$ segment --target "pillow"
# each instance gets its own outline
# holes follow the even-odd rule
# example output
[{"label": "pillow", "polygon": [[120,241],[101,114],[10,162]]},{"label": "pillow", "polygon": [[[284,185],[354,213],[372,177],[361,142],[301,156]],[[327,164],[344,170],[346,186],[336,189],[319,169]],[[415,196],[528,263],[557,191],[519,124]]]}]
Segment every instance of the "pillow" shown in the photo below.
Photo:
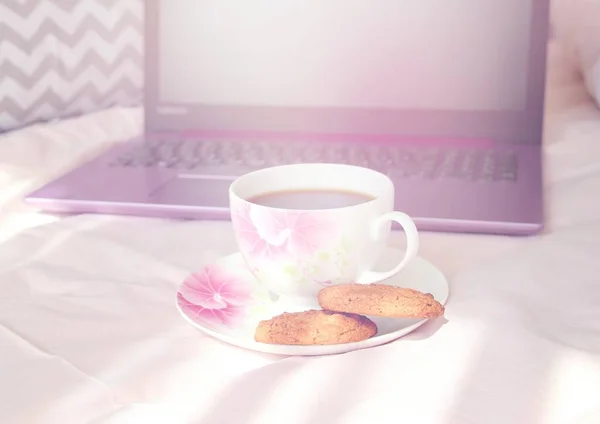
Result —
[{"label": "pillow", "polygon": [[142,96],[143,56],[143,0],[12,0],[0,2],[0,132],[23,126],[41,120],[51,120],[84,113],[115,105],[127,106],[140,104]]},{"label": "pillow", "polygon": [[587,87],[590,93],[600,106],[600,0],[554,0],[553,4],[552,17],[555,38],[564,44],[574,58],[581,70]]}]

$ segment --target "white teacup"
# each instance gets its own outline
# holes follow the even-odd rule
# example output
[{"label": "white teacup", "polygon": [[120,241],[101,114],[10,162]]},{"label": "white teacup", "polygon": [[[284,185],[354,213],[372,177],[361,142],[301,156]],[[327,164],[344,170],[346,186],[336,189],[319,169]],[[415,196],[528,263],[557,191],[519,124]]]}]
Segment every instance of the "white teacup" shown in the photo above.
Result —
[{"label": "white teacup", "polygon": [[[412,219],[403,212],[393,211],[395,190],[393,183],[386,175],[370,169],[355,166],[336,164],[294,164],[263,169],[241,176],[232,183],[229,190],[232,223],[239,250],[253,273],[268,290],[279,296],[282,302],[301,305],[314,305],[317,294],[324,286],[356,282],[366,284],[382,281],[400,272],[417,253],[419,244],[418,232]],[[387,246],[392,220],[401,225],[407,238],[407,249],[397,266],[386,272],[371,271]],[[306,201],[306,209],[296,209],[299,205],[292,202],[296,194]],[[318,197],[327,204],[322,209],[317,201]],[[336,200],[340,200],[339,207],[335,207]],[[347,206],[350,199],[356,203]],[[311,201],[311,192],[316,202]],[[345,198],[344,193],[351,197]]]}]

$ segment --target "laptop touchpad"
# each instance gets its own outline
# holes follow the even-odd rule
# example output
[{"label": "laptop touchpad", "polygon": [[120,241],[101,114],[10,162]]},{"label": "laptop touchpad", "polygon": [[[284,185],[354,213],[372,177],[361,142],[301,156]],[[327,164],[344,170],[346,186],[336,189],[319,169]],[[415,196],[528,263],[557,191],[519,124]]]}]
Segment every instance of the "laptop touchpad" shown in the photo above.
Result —
[{"label": "laptop touchpad", "polygon": [[170,181],[150,194],[151,201],[162,204],[177,205],[185,205],[215,207],[228,207],[229,203],[228,192],[229,187],[234,179],[225,179],[200,177],[193,176],[187,177],[181,176]]}]

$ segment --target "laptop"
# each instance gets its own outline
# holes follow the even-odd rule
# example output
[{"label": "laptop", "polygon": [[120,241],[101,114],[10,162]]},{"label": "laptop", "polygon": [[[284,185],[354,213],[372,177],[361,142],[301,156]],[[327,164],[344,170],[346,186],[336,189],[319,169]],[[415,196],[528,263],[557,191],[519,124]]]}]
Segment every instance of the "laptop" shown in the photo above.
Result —
[{"label": "laptop", "polygon": [[420,230],[521,235],[533,234],[543,229],[542,167],[541,160],[549,0],[454,0],[450,8],[445,0],[312,0],[229,2],[218,0],[145,0],[145,132],[140,138],[117,144],[96,158],[26,196],[27,202],[49,212],[120,214],[182,219],[228,220],[228,186],[237,176],[263,167],[302,162],[348,163],[376,169],[390,176],[396,185],[396,208],[411,215]]}]

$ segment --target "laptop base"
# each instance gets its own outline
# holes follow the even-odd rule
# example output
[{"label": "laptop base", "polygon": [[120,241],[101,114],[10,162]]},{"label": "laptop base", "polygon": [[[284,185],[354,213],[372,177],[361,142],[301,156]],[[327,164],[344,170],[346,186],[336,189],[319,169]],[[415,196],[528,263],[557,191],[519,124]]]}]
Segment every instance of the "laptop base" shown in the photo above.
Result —
[{"label": "laptop base", "polygon": [[[135,146],[135,142],[119,144],[92,161],[70,172],[26,197],[27,203],[49,212],[72,213],[96,213],[182,219],[229,220],[228,187],[235,178],[253,169],[246,165],[201,165],[191,169],[156,166],[114,166],[116,162]],[[510,149],[517,159],[519,172],[515,179],[486,180],[467,178],[458,171],[455,177],[427,178],[422,175],[408,176],[399,169],[394,169],[389,174],[396,186],[396,209],[410,214],[420,231],[430,231],[520,235],[536,234],[543,229],[543,211],[541,173],[541,153],[538,146],[501,146],[480,148],[500,152]]]}]

